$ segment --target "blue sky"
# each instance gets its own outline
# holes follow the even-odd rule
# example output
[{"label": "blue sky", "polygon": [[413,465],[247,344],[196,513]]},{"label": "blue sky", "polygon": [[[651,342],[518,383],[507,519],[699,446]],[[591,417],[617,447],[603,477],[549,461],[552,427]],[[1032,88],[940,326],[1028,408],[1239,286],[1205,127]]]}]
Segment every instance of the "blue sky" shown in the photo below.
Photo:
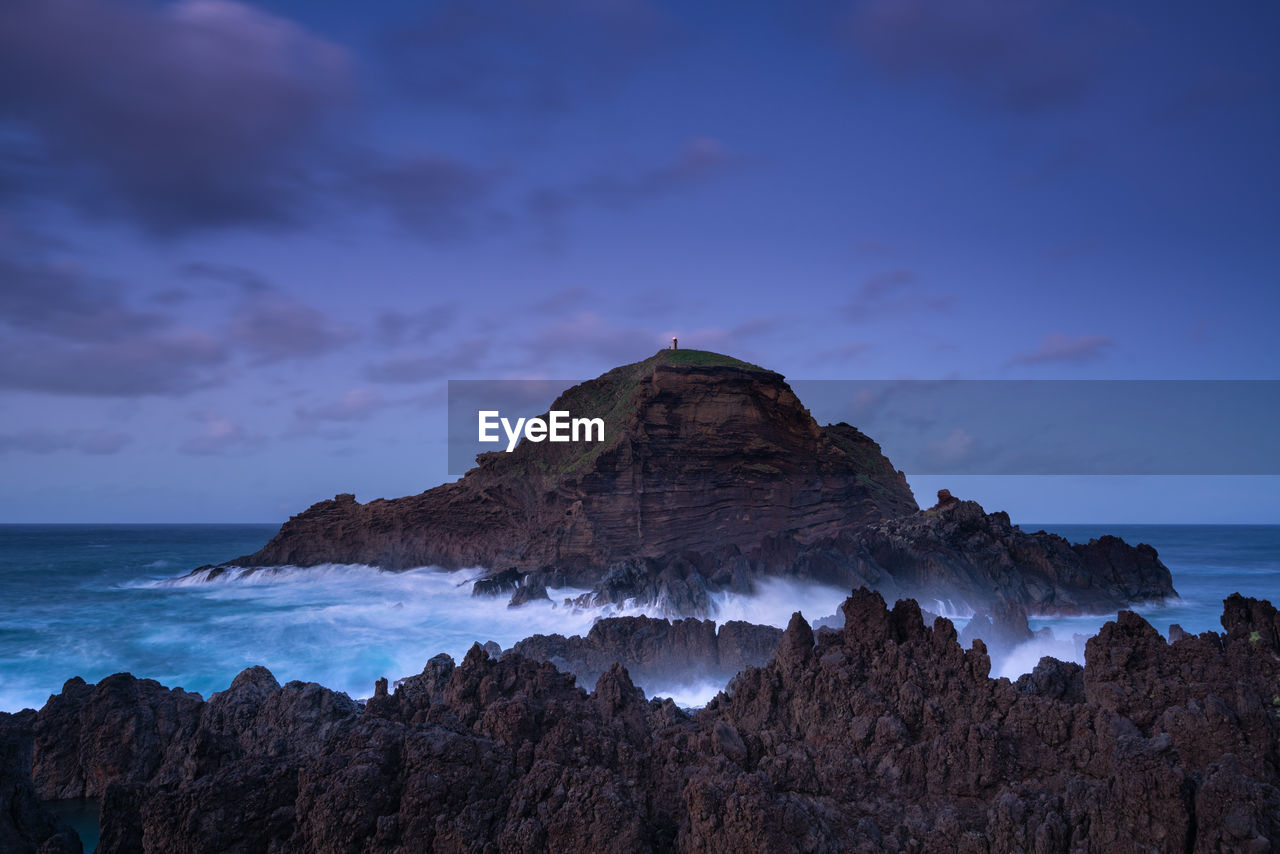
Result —
[{"label": "blue sky", "polygon": [[[650,354],[673,336],[805,379],[1276,379],[1280,211],[1280,9],[1270,2],[1152,4],[989,0],[673,4],[634,0],[534,0],[364,4],[11,0],[0,9],[0,466],[6,474],[0,521],[276,521],[338,491],[366,499],[417,492],[446,480],[444,396],[448,378],[587,377]],[[923,503],[942,485],[1031,521],[1280,521],[1276,478],[961,478],[912,478]]]}]

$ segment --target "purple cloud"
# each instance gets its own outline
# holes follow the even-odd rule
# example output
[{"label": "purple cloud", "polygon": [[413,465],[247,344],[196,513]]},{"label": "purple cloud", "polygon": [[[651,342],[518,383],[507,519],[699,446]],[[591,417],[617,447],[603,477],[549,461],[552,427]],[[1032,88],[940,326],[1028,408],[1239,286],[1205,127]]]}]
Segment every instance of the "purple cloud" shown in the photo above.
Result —
[{"label": "purple cloud", "polygon": [[639,171],[633,174],[601,174],[590,179],[576,189],[572,194],[612,207],[625,207],[638,202],[690,187],[722,174],[746,162],[746,158],[731,151],[719,140],[707,136],[690,139],[672,159],[656,167]]},{"label": "purple cloud", "polygon": [[348,422],[366,420],[388,403],[378,391],[365,388],[348,389],[338,400],[312,407],[300,407],[294,412],[300,422],[326,421]]},{"label": "purple cloud", "polygon": [[217,455],[226,453],[249,451],[263,444],[264,438],[251,433],[241,425],[216,411],[205,411],[192,414],[194,418],[202,424],[201,431],[180,443],[179,449],[182,453],[200,456]]},{"label": "purple cloud", "polygon": [[1035,112],[1075,101],[1089,89],[1099,69],[1102,49],[1113,28],[1108,20],[1061,0],[862,0],[853,6],[848,20],[854,42],[888,73],[903,77],[927,76],[947,81],[980,98],[1016,112]]},{"label": "purple cloud", "polygon": [[249,354],[252,363],[260,365],[283,361],[318,357],[343,348],[354,340],[355,334],[352,329],[331,319],[321,311],[284,294],[275,291],[243,300],[232,313],[228,329],[228,339]]},{"label": "purple cloud", "polygon": [[14,433],[0,434],[0,453],[14,452],[44,454],[66,451],[71,451],[93,455],[108,455],[116,453],[132,441],[132,436],[118,432],[74,430],[64,431],[46,431],[30,429]]},{"label": "purple cloud", "polygon": [[400,26],[385,39],[385,58],[399,81],[413,96],[438,104],[480,111],[505,110],[556,112],[571,108],[585,99],[608,91],[674,41],[673,27],[659,7],[648,0],[518,0],[505,4],[500,13],[464,0],[434,3],[418,21]]},{"label": "purple cloud", "polygon": [[29,191],[60,199],[90,216],[130,218],[152,233],[164,235],[237,224],[281,224],[296,221],[312,191],[313,140],[333,112],[345,102],[350,85],[349,57],[341,48],[263,10],[229,0],[184,0],[166,5],[88,0],[11,0],[0,6],[0,119],[11,127],[5,154],[11,167],[0,189],[10,196]]},{"label": "purple cloud", "polygon": [[376,322],[376,329],[383,342],[390,346],[395,347],[405,343],[418,344],[428,341],[448,329],[459,314],[459,307],[453,303],[441,303],[417,311],[409,312],[390,310],[381,313]]},{"label": "purple cloud", "polygon": [[381,383],[408,384],[425,382],[474,371],[491,347],[491,339],[486,337],[463,340],[448,350],[433,354],[421,354],[415,353],[399,354],[366,366],[364,374],[368,380]]},{"label": "purple cloud", "polygon": [[1071,363],[1084,363],[1100,359],[1114,344],[1113,339],[1107,336],[1093,335],[1070,336],[1060,332],[1054,332],[1047,335],[1036,349],[1019,353],[1009,360],[1008,365],[1031,365],[1060,362]]},{"label": "purple cloud", "polygon": [[395,161],[385,160],[353,174],[349,182],[350,189],[356,196],[372,202],[389,213],[401,226],[419,236],[435,239],[456,238],[470,234],[482,220],[499,218],[500,214],[484,211],[483,207],[500,177],[498,172],[474,167],[456,159],[437,156],[419,156]]},{"label": "purple cloud", "polygon": [[913,271],[902,269],[895,269],[875,273],[865,278],[845,307],[845,313],[851,320],[860,321],[890,313],[902,314],[907,313],[948,311],[954,306],[955,300],[953,296],[930,292],[920,286],[917,275]]}]

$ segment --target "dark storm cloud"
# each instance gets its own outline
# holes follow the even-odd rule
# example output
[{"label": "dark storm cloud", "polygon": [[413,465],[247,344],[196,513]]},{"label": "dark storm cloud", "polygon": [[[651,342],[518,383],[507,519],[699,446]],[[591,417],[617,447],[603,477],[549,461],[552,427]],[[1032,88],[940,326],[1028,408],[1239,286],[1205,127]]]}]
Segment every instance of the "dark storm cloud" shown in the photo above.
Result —
[{"label": "dark storm cloud", "polygon": [[1069,103],[1080,98],[1093,85],[1103,62],[1104,50],[1118,28],[1112,20],[1093,10],[1060,0],[862,0],[849,8],[848,21],[854,43],[886,71],[902,77],[930,77],[959,87],[979,99],[1016,112],[1033,112]]},{"label": "dark storm cloud", "polygon": [[271,225],[295,222],[315,180],[306,167],[318,131],[349,90],[346,52],[290,22],[230,0],[186,0],[163,6],[117,0],[10,0],[0,7],[0,124],[4,129],[6,169],[0,189],[8,198],[26,192],[67,202],[82,212],[101,217],[127,216],[155,234],[170,235],[204,228],[243,224]]},{"label": "dark storm cloud", "polygon": [[673,42],[676,31],[657,6],[645,0],[517,0],[497,6],[460,0],[431,4],[431,11],[410,24],[398,26],[385,40],[387,60],[394,76],[412,95],[434,103],[477,110],[515,110],[551,112],[564,110],[610,89]]},{"label": "dark storm cloud", "polygon": [[58,431],[29,429],[7,434],[0,434],[0,454],[11,452],[44,454],[69,451],[93,455],[108,455],[116,453],[132,441],[132,437],[122,433],[110,431],[88,431],[80,430]]},{"label": "dark storm cloud", "polygon": [[1047,335],[1036,349],[1019,353],[1010,359],[1007,365],[1035,365],[1049,363],[1082,363],[1099,360],[1114,344],[1113,339],[1107,336],[1095,335],[1084,335],[1072,336],[1057,331]]}]

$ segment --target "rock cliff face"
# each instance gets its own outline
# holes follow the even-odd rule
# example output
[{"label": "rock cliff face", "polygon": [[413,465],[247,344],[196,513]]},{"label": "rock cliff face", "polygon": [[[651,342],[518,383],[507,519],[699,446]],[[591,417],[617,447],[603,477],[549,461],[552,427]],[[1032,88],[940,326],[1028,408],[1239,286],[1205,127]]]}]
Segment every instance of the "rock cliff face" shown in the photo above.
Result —
[{"label": "rock cliff face", "polygon": [[57,830],[41,818],[29,793],[91,788],[102,793],[102,852],[350,852],[626,850],[631,851],[1075,852],[1079,851],[1264,852],[1280,848],[1280,618],[1270,603],[1231,596],[1222,618],[1225,631],[1167,642],[1139,617],[1126,611],[1088,643],[1085,667],[1047,659],[1016,683],[988,678],[989,659],[981,641],[963,650],[948,619],[925,624],[913,600],[887,608],[879,595],[860,589],[844,603],[845,628],[815,632],[796,614],[767,666],[748,669],[705,709],[688,715],[668,702],[646,701],[622,666],[610,666],[587,694],[556,668],[512,653],[495,660],[477,645],[459,666],[441,655],[390,694],[383,682],[362,710],[344,696],[308,683],[281,685],[263,668],[251,668],[207,702],[123,675],[89,687],[75,680],[41,712],[0,717],[0,793],[24,792],[1,817],[33,838],[53,840]]},{"label": "rock cliff face", "polygon": [[293,517],[261,551],[231,562],[239,566],[313,565],[326,562],[363,563],[393,569],[430,565],[549,572],[568,583],[591,587],[619,561],[666,560],[684,551],[701,552],[755,545],[766,532],[803,542],[855,526],[912,512],[917,508],[902,474],[894,470],[875,443],[847,424],[820,428],[780,375],[730,358],[700,351],[662,351],[647,360],[620,368],[565,391],[551,407],[581,417],[601,417],[607,422],[604,443],[522,443],[512,452],[487,452],[463,479],[409,497],[358,504],[352,495],[340,495]]}]

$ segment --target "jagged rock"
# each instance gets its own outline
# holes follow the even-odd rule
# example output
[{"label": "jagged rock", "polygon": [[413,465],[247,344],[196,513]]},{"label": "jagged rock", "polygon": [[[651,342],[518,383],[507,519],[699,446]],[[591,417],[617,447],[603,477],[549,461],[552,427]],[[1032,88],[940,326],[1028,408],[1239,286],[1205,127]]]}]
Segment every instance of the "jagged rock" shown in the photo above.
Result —
[{"label": "jagged rock", "polygon": [[[1272,604],[1237,596],[1227,600],[1222,634],[1210,633],[1168,644],[1138,616],[1124,612],[1089,643],[1085,668],[1047,660],[1016,684],[988,678],[990,661],[981,640],[964,650],[949,619],[926,624],[915,601],[886,606],[880,594],[863,589],[843,603],[844,629],[815,632],[800,615],[793,617],[768,665],[747,669],[706,709],[689,716],[669,702],[646,702],[623,666],[609,665],[589,694],[549,664],[511,652],[496,659],[476,644],[459,666],[439,657],[391,694],[378,693],[360,714],[345,696],[296,682],[282,687],[262,668],[248,670],[168,733],[158,770],[151,751],[115,752],[132,760],[96,780],[103,793],[102,854],[223,851],[414,852],[426,850],[857,851],[1073,852],[1078,851],[1268,851],[1280,848],[1280,721],[1273,707],[1280,663],[1269,629],[1278,623]],[[0,719],[0,763],[0,834],[41,821],[31,779],[23,748],[38,727],[68,726],[67,738],[108,748],[142,729],[125,714],[109,719],[95,710],[128,694],[118,679],[106,690],[68,682],[75,717],[54,699],[40,712]],[[158,693],[137,685],[137,720],[152,720]],[[47,823],[14,843],[20,851],[51,828]],[[44,774],[67,776],[57,763],[44,765]]]},{"label": "jagged rock", "polygon": [[1128,604],[1162,600],[1175,594],[1171,575],[1150,545],[1132,546],[1110,535],[1082,544],[1071,544],[1065,538],[1042,531],[1029,533],[1011,524],[1007,512],[986,513],[976,502],[957,500],[916,514],[867,525],[827,547],[850,556],[845,582],[877,588],[890,597],[923,595],[964,604],[980,612],[997,611],[998,620],[1016,620],[1019,607],[1027,614],[1070,614],[1106,612]]},{"label": "jagged rock", "polygon": [[575,674],[581,684],[592,684],[616,662],[625,667],[636,683],[651,690],[708,680],[725,682],[746,667],[762,665],[770,659],[782,633],[776,628],[730,620],[718,628],[711,620],[686,619],[673,621],[640,616],[601,619],[594,624],[586,636],[535,635],[516,643],[511,651],[527,658],[554,662],[560,670]]},{"label": "jagged rock", "polygon": [[80,839],[74,830],[56,818],[38,799],[30,775],[32,736],[35,714],[28,710],[14,715],[0,712],[0,850],[8,854],[80,854],[82,847]]}]

